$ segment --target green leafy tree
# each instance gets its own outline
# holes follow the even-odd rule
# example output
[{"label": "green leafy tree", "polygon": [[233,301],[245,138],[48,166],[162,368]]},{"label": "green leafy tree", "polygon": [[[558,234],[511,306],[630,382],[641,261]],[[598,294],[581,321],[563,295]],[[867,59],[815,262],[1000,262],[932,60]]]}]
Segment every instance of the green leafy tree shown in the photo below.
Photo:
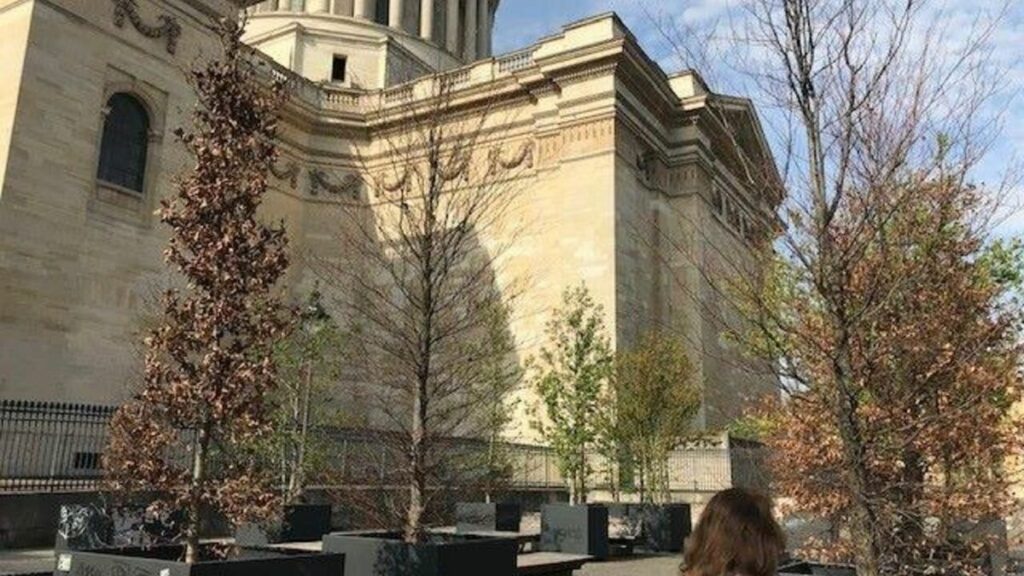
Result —
[{"label": "green leafy tree", "polygon": [[486,502],[491,502],[495,493],[507,485],[512,473],[511,451],[509,445],[503,440],[514,417],[519,402],[513,394],[522,384],[523,370],[518,360],[516,343],[509,329],[510,306],[506,303],[495,303],[488,309],[479,312],[487,317],[484,336],[472,346],[471,355],[480,359],[480,384],[470,390],[476,397],[480,412],[476,417],[481,419],[482,428],[485,432],[486,449],[482,459],[483,480],[482,485]]},{"label": "green leafy tree", "polygon": [[301,500],[310,481],[323,480],[330,467],[330,440],[322,432],[323,427],[343,423],[344,416],[337,395],[343,364],[341,351],[346,340],[337,324],[323,306],[321,293],[315,289],[309,296],[301,312],[300,320],[290,334],[280,343],[275,352],[278,369],[278,388],[273,399],[276,409],[274,416],[274,428],[265,447],[268,456],[279,471],[281,483],[284,488],[284,503],[292,503]]},{"label": "green leafy tree", "polygon": [[642,337],[636,346],[617,355],[611,389],[612,398],[610,404],[615,405],[614,416],[606,429],[611,436],[611,444],[617,446],[620,454],[628,453],[635,465],[639,496],[643,502],[666,502],[669,498],[668,464],[670,453],[689,437],[693,431],[692,424],[702,405],[701,390],[683,342],[660,332],[650,332]]},{"label": "green leafy tree", "polygon": [[595,303],[584,284],[564,291],[561,308],[555,310],[546,327],[548,343],[540,352],[536,365],[537,372],[533,384],[542,402],[545,414],[533,423],[554,451],[561,471],[569,484],[571,503],[586,502],[587,477],[591,470],[586,453],[599,439],[602,398],[612,372],[613,356],[605,328],[603,307]]}]

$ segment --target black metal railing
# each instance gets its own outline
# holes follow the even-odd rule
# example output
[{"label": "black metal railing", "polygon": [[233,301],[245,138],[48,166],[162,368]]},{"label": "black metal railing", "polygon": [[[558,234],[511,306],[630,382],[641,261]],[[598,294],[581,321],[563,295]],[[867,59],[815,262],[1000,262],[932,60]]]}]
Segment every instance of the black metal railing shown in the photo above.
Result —
[{"label": "black metal railing", "polygon": [[115,407],[42,402],[0,400],[0,491],[15,492],[94,490],[102,476],[101,455],[107,440],[107,429]]},{"label": "black metal railing", "polygon": [[[107,443],[109,422],[117,407],[28,401],[0,400],[0,493],[93,491],[99,488],[103,478],[102,454]],[[712,492],[732,486],[744,486],[767,489],[767,479],[763,467],[763,447],[756,443],[723,438],[718,441],[689,447],[672,452],[669,462],[670,489],[675,492]],[[374,486],[401,481],[402,457],[400,442],[395,442],[390,433],[370,430],[330,428],[317,431],[318,439],[328,446],[325,458],[328,465],[322,480],[333,486],[356,485]],[[565,485],[552,450],[544,446],[506,443],[501,445],[505,470],[503,484],[511,488],[525,490],[562,490]],[[453,467],[453,474],[472,475],[487,467],[481,456],[489,450],[485,442],[468,439],[444,439],[440,453],[459,465]],[[595,471],[589,486],[597,490],[609,489],[607,479],[601,472],[600,458],[596,455],[590,459]],[[466,477],[452,478],[453,483],[464,481]]]}]

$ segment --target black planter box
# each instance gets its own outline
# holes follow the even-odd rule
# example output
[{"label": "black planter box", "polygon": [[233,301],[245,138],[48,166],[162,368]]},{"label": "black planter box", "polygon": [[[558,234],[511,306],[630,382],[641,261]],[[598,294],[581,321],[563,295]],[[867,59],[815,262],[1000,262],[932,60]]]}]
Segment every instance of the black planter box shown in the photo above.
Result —
[{"label": "black planter box", "polygon": [[213,560],[187,564],[179,560],[183,555],[183,546],[169,546],[150,548],[121,548],[96,551],[67,551],[58,553],[54,576],[111,576],[122,575],[145,576],[343,576],[345,565],[344,556],[340,554],[322,554],[300,553],[272,550],[243,549],[237,557],[221,560]]},{"label": "black planter box", "polygon": [[142,507],[130,506],[108,509],[100,505],[85,505],[73,504],[60,506],[55,546],[57,550],[79,550],[138,546],[142,547],[172,544],[178,539],[184,515],[174,514],[161,518],[147,517]]},{"label": "black planter box", "polygon": [[609,554],[608,520],[609,512],[607,506],[593,505],[545,504],[542,508],[540,550],[590,556],[596,559],[606,559]]},{"label": "black planter box", "polygon": [[271,544],[319,541],[326,534],[330,533],[331,529],[332,509],[330,505],[319,505],[303,504],[286,506],[280,523],[269,527],[265,527],[251,524],[241,526],[236,530],[235,539],[236,543],[242,546],[264,546]]},{"label": "black planter box", "polygon": [[456,503],[456,531],[460,533],[485,532],[519,532],[522,515],[521,505],[509,503]]},{"label": "black planter box", "polygon": [[516,572],[518,547],[515,540],[502,538],[480,538],[463,535],[431,535],[424,543],[408,544],[402,541],[400,534],[384,532],[345,532],[328,534],[323,539],[323,552],[345,554],[347,572],[356,576],[482,576],[514,576]]},{"label": "black planter box", "polygon": [[609,536],[612,541],[624,539],[632,540],[635,545],[652,552],[667,552],[676,553],[681,551],[685,539],[691,532],[691,512],[688,504],[611,503],[606,505],[609,511]]},{"label": "black planter box", "polygon": [[808,562],[799,562],[781,567],[778,572],[780,576],[799,575],[834,576],[856,576],[856,569],[850,565],[823,564]]}]

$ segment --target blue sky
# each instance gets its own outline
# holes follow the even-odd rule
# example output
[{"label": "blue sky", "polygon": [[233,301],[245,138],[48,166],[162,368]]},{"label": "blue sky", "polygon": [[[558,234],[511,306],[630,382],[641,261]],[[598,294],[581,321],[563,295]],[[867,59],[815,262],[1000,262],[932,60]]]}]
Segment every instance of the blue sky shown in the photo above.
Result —
[{"label": "blue sky", "polygon": [[[714,29],[716,37],[730,36],[742,0],[503,0],[495,22],[495,52],[500,54],[528,46],[541,37],[556,32],[566,23],[607,11],[616,11],[652,57],[670,72],[683,66],[659,35],[648,14],[652,11],[665,14],[688,27],[700,30]],[[1001,181],[1007,165],[1024,160],[1024,99],[1020,93],[1024,90],[1024,36],[1024,2],[1008,0],[928,0],[928,15],[945,24],[942,46],[955,45],[958,37],[968,34],[971,24],[1002,13],[1002,21],[991,37],[994,61],[1003,71],[1000,77],[1002,93],[992,112],[1001,116],[1001,130],[990,152],[974,175],[977,182],[989,183]],[[999,229],[1000,235],[1016,235],[1024,233],[1024,210],[1007,210],[1006,220]],[[715,86],[715,72],[701,71],[711,81],[713,91],[734,92],[743,88]],[[1015,204],[1024,205],[1024,187],[1016,186]],[[762,117],[772,115],[754,93],[748,93],[762,109]],[[718,78],[727,83],[730,76],[719,71]]]}]

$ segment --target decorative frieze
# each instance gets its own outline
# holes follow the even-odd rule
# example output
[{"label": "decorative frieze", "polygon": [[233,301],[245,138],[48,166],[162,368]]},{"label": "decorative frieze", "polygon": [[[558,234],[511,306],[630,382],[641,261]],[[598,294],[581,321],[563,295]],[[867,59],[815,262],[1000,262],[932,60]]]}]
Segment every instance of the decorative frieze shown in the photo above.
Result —
[{"label": "decorative frieze", "polygon": [[503,158],[503,148],[499,146],[494,147],[489,154],[489,172],[493,174],[501,170],[507,171],[516,169],[520,167],[524,167],[528,169],[532,169],[534,165],[534,144],[531,140],[522,144],[517,154],[510,159]]},{"label": "decorative frieze", "polygon": [[447,165],[442,165],[438,167],[438,175],[442,181],[447,182],[453,181],[465,175],[468,170],[472,156],[470,153],[466,152],[457,158],[453,158]]},{"label": "decorative frieze", "polygon": [[310,177],[310,195],[315,197],[320,195],[321,190],[333,195],[340,196],[347,196],[357,200],[362,187],[362,179],[357,173],[351,173],[347,175],[338,183],[331,182],[326,172],[316,168],[312,168],[309,173]]},{"label": "decorative frieze", "polygon": [[270,171],[273,176],[280,180],[287,181],[293,190],[297,188],[298,181],[298,177],[300,170],[298,164],[292,161],[288,161],[284,166],[279,166],[276,164],[271,165]]},{"label": "decorative frieze", "polygon": [[166,51],[172,54],[176,52],[178,40],[181,33],[181,26],[173,16],[162,14],[156,17],[159,24],[155,25],[144,22],[139,12],[136,0],[112,0],[114,4],[114,24],[119,28],[123,28],[126,20],[130,22],[136,30],[144,36],[155,39],[166,38]]},{"label": "decorative frieze", "polygon": [[400,175],[393,180],[389,181],[386,176],[382,176],[380,180],[380,187],[386,192],[394,192],[405,189],[410,182],[413,173],[415,169],[406,166]]}]

